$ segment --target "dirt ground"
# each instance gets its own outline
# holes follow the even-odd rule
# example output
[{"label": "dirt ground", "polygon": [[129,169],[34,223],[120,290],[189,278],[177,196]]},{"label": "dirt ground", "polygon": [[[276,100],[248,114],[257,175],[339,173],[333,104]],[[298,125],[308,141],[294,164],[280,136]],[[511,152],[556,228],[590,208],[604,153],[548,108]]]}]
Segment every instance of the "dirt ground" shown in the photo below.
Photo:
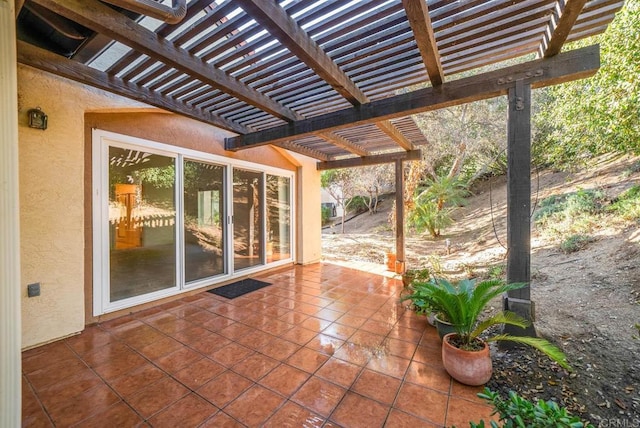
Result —
[{"label": "dirt ground", "polygon": [[[590,233],[596,240],[580,251],[565,255],[559,248],[557,240],[544,236],[533,228],[531,265],[532,277],[531,291],[536,313],[535,327],[538,333],[556,343],[566,354],[575,371],[570,374],[543,358],[529,352],[496,350],[493,354],[495,374],[488,386],[503,391],[514,389],[530,399],[553,399],[598,426],[640,426],[640,339],[634,325],[640,322],[640,223],[619,222],[615,224],[599,224]],[[454,215],[456,222],[436,240],[409,232],[406,241],[407,264],[409,268],[427,266],[453,277],[483,277],[492,266],[506,266],[506,182],[503,176],[478,185],[467,205],[458,209]],[[388,226],[387,217],[392,205],[393,195],[389,195],[381,204],[379,213],[361,215],[345,223],[345,234],[341,234],[339,225],[323,229],[323,256],[326,261],[345,260],[384,263],[385,252],[394,250],[393,232]],[[534,172],[532,179],[532,205],[550,195],[567,193],[580,189],[603,189],[611,199],[634,184],[640,184],[640,172],[635,168],[640,158],[624,157],[604,157],[585,170],[575,173],[546,171]],[[450,244],[449,255],[446,249],[446,239]]]}]

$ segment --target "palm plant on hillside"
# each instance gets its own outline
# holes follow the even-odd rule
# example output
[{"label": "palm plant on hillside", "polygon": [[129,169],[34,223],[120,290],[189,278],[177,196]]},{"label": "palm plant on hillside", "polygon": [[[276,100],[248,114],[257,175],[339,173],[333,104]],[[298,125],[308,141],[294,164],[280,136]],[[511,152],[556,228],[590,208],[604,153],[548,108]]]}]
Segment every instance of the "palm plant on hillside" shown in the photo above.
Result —
[{"label": "palm plant on hillside", "polygon": [[428,180],[426,189],[417,195],[414,206],[409,216],[409,220],[414,227],[420,232],[426,230],[435,238],[441,235],[441,230],[452,224],[451,214],[454,207],[463,204],[465,198],[469,193],[464,182],[457,177],[439,176],[434,179]]}]

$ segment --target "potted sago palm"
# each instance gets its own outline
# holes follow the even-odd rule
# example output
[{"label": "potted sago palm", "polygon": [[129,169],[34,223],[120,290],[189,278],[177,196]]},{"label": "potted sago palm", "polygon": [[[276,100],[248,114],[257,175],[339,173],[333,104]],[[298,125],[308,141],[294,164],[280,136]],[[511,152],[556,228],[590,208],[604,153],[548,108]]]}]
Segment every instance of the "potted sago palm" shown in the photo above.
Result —
[{"label": "potted sago palm", "polygon": [[509,291],[523,287],[523,283],[507,284],[500,280],[488,280],[475,284],[475,281],[466,279],[453,284],[445,279],[438,279],[422,284],[421,291],[423,297],[432,308],[437,308],[437,312],[443,314],[453,326],[454,332],[443,337],[442,354],[443,364],[448,373],[459,382],[469,385],[484,385],[492,376],[492,365],[488,341],[510,341],[531,346],[542,352],[565,369],[571,370],[562,351],[544,339],[535,337],[526,337],[498,334],[487,337],[479,337],[492,326],[508,324],[524,328],[530,325],[528,321],[512,312],[502,311],[480,321],[480,316],[491,300]]}]

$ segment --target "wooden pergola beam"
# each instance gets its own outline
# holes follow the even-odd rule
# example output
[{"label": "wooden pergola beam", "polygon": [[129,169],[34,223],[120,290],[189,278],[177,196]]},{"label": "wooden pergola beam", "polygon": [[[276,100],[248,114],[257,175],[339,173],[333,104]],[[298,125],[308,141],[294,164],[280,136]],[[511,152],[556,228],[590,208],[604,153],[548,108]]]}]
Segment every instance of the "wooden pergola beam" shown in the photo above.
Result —
[{"label": "wooden pergola beam", "polygon": [[[564,1],[558,1],[556,7],[560,10],[555,27],[551,28],[551,34],[548,41],[545,46],[541,46],[544,58],[551,57],[560,53],[562,48],[587,1],[588,0],[566,0]],[[551,21],[550,26],[554,25],[554,20]]]},{"label": "wooden pergola beam", "polygon": [[600,65],[600,52],[598,44],[552,56],[450,82],[446,82],[439,86],[426,88],[374,101],[370,103],[321,115],[311,118],[225,140],[225,149],[234,151],[261,145],[274,143],[326,131],[333,131],[360,125],[370,124],[414,114],[504,95],[514,86],[516,80],[521,79],[534,88],[547,86],[591,76],[596,73]]},{"label": "wooden pergola beam", "polygon": [[326,170],[344,168],[358,167],[388,163],[392,163],[398,161],[412,161],[419,160],[423,157],[420,149],[404,152],[398,152],[367,156],[365,157],[352,158],[320,162],[316,166],[317,170]]},{"label": "wooden pergola beam", "polygon": [[405,150],[410,151],[414,149],[414,146],[412,142],[404,136],[404,135],[389,119],[384,121],[378,122],[375,125],[389,137],[398,144]]},{"label": "wooden pergola beam", "polygon": [[105,35],[128,46],[133,49],[195,78],[277,117],[288,121],[292,121],[301,118],[297,114],[257,91],[247,86],[220,70],[215,68],[163,38],[96,0],[32,0],[32,2],[74,21],[92,30]]},{"label": "wooden pergola beam", "polygon": [[316,134],[319,137],[333,144],[350,152],[359,156],[367,156],[372,153],[361,146],[357,144],[352,142],[345,138],[339,135],[332,132],[321,132]]},{"label": "wooden pergola beam", "polygon": [[437,86],[442,84],[444,80],[444,74],[437,46],[433,29],[426,2],[423,0],[403,0],[402,2],[411,27],[413,31],[415,40],[429,76],[432,86]]},{"label": "wooden pergola beam", "polygon": [[295,55],[353,105],[365,104],[369,101],[367,97],[346,74],[328,55],[275,1],[253,0],[236,0],[240,7],[251,16]]},{"label": "wooden pergola beam", "polygon": [[90,67],[19,40],[17,44],[18,62],[84,84],[135,100],[178,114],[230,131],[243,134],[249,131],[246,127],[221,118],[208,112],[188,107],[167,97],[162,96],[144,87],[127,82]]},{"label": "wooden pergola beam", "polygon": [[15,0],[15,17],[17,18],[23,6],[24,6],[25,0]]}]

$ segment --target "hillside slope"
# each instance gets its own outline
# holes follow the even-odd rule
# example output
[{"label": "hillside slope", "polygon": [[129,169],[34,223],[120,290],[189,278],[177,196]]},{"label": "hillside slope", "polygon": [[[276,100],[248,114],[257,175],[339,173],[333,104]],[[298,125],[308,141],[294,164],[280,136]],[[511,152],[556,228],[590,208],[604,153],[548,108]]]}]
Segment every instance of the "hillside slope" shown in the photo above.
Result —
[{"label": "hillside slope", "polygon": [[[640,341],[632,337],[639,334],[632,326],[640,321],[640,223],[616,221],[606,224],[595,225],[590,234],[595,240],[582,250],[567,255],[560,251],[557,238],[532,230],[532,297],[536,305],[536,327],[539,334],[550,338],[565,350],[576,371],[570,378],[540,362],[540,371],[524,370],[520,382],[514,382],[518,377],[506,363],[499,363],[495,378],[503,383],[500,387],[508,389],[508,382],[521,383],[520,388],[528,389],[525,395],[547,399],[553,397],[594,422],[609,418],[633,418],[640,414]],[[467,205],[455,211],[456,222],[437,240],[407,232],[407,267],[429,267],[443,274],[456,277],[481,276],[503,270],[506,262],[506,192],[505,177],[499,177],[490,182],[480,183]],[[574,173],[544,171],[532,177],[532,199],[534,206],[548,196],[568,193],[581,189],[601,189],[612,199],[629,187],[640,184],[639,157],[604,157],[587,170]],[[339,234],[339,227],[323,230],[323,258],[327,261],[345,260],[384,263],[384,254],[394,248],[393,234],[387,221],[393,195],[381,205],[381,212],[372,216],[365,214],[345,224],[345,235]],[[450,254],[445,249],[445,238],[451,242]],[[519,364],[507,356],[504,360],[513,366]],[[501,371],[511,371],[501,377]]]}]

